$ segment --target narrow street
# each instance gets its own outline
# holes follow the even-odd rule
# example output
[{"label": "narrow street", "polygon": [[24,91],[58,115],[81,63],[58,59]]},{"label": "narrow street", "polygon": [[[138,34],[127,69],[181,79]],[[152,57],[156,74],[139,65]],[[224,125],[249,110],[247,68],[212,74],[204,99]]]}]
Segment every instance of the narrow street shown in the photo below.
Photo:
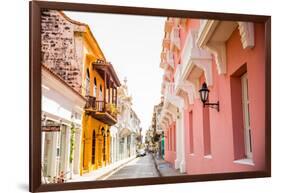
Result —
[{"label": "narrow street", "polygon": [[153,158],[151,154],[147,154],[147,155],[143,157],[139,157],[132,161],[127,164],[117,171],[111,175],[103,179],[109,180],[118,179],[137,178],[155,177],[159,177],[159,174],[155,167],[155,166]]},{"label": "narrow street", "polygon": [[[88,181],[147,178],[232,172],[259,171],[266,169],[265,139],[266,135],[264,113],[266,111],[265,98],[269,98],[265,93],[267,76],[264,72],[267,66],[264,50],[269,45],[263,40],[266,33],[265,26],[259,23],[234,21],[215,21],[206,19],[175,17],[130,17],[122,15],[87,13],[46,9],[41,12],[41,74],[42,78],[41,93],[42,102],[41,109],[41,181],[45,184]],[[119,25],[112,30],[116,23]]]}]

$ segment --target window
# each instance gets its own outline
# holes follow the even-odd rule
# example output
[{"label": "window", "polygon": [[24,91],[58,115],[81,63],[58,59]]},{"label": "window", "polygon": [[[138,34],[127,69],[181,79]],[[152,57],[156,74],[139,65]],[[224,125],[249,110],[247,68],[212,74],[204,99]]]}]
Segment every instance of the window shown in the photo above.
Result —
[{"label": "window", "polygon": [[94,77],[94,82],[93,95],[95,98],[97,95],[97,84],[96,77]]},{"label": "window", "polygon": [[96,139],[95,130],[93,131],[92,140],[92,164],[95,164],[95,153]]},{"label": "window", "polygon": [[116,97],[116,89],[114,87],[113,92],[113,103],[116,104],[117,104]]},{"label": "window", "polygon": [[[106,135],[104,132],[103,137],[103,151],[102,149],[103,155],[103,161],[107,160],[106,159]],[[104,128],[101,129],[104,130]]]},{"label": "window", "polygon": [[190,154],[193,154],[194,152],[194,148],[193,133],[193,113],[191,110],[189,113],[189,134],[190,148]]},{"label": "window", "polygon": [[211,145],[210,128],[210,123],[209,112],[209,108],[203,108],[203,134],[204,150],[204,155],[206,156],[211,154]]},{"label": "window", "polygon": [[66,170],[66,165],[65,161],[68,156],[67,151],[68,151],[66,141],[67,132],[69,128],[67,128],[67,125],[63,124],[61,124],[60,139],[58,139],[58,143],[57,154],[58,152],[57,159],[59,160],[58,163],[59,163],[58,170],[56,171],[60,172],[62,171],[65,172]]},{"label": "window", "polygon": [[99,95],[101,101],[103,96],[102,89],[102,85],[100,83],[100,90]]},{"label": "window", "polygon": [[86,73],[85,88],[85,92],[86,94],[84,95],[89,96],[90,94],[90,75],[88,67]]},{"label": "window", "polygon": [[248,87],[248,80],[247,73],[246,73],[241,76],[242,94],[242,102],[243,116],[244,134],[245,152],[246,157],[250,159],[252,159],[252,135],[250,125],[250,119],[249,106]]},{"label": "window", "polygon": [[246,160],[250,161],[252,158],[252,131],[250,127],[250,114],[248,92],[248,86],[247,67],[247,63],[245,63],[235,72],[231,76],[230,78],[231,94],[232,124],[233,130],[234,160],[236,160],[235,163],[240,163],[245,164],[240,160]]},{"label": "window", "polygon": [[100,83],[100,88],[98,100],[100,102],[96,103],[98,104],[98,109],[99,111],[103,111],[103,95],[102,90],[102,86]]}]

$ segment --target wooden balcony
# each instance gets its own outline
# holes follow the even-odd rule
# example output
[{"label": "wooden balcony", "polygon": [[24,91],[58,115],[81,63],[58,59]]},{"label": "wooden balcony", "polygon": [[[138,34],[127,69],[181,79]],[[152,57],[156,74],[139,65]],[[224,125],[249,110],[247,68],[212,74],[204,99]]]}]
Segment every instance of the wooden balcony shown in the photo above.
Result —
[{"label": "wooden balcony", "polygon": [[86,96],[87,100],[86,104],[84,108],[87,114],[98,120],[111,126],[117,123],[117,112],[116,105],[111,103],[108,103],[104,101],[98,100],[95,99],[97,98],[90,96]]}]

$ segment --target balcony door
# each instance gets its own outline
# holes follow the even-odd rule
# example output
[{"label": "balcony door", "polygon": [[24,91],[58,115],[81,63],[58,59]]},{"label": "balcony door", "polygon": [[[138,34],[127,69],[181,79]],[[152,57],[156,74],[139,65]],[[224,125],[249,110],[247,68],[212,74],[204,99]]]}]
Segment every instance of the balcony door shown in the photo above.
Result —
[{"label": "balcony door", "polygon": [[97,85],[96,76],[94,79],[93,93],[93,97],[97,97]]},{"label": "balcony door", "polygon": [[103,111],[103,94],[102,85],[100,85],[99,93],[98,100],[98,109],[99,111]]}]

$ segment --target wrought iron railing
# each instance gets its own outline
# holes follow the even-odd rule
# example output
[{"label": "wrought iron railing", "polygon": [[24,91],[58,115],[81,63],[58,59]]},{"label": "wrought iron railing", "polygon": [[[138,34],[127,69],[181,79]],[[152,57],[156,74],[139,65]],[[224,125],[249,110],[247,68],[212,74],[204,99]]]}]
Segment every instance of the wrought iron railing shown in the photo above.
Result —
[{"label": "wrought iron railing", "polygon": [[95,112],[101,112],[105,113],[106,112],[108,113],[115,118],[117,117],[117,110],[116,105],[112,103],[108,103],[102,100],[96,100],[96,97],[90,96],[86,96],[87,100],[86,102],[85,109],[89,109]]}]

